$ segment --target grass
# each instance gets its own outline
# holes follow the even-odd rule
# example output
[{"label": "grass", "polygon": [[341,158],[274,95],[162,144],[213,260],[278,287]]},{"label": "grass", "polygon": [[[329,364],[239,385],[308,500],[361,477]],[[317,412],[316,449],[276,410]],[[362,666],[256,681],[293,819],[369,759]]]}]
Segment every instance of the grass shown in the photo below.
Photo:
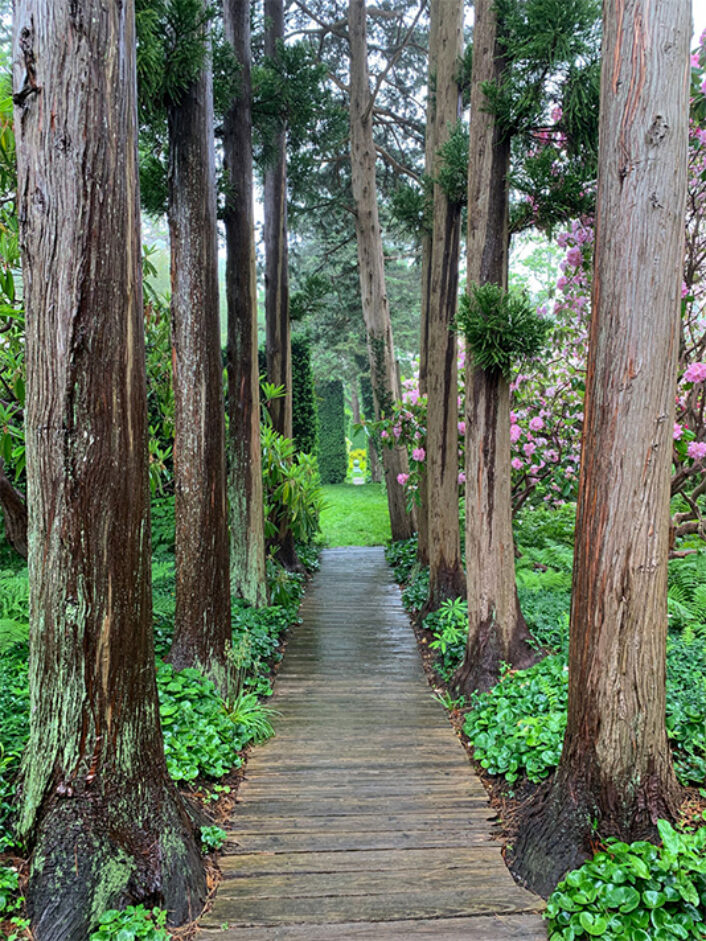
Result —
[{"label": "grass", "polygon": [[386,495],[383,484],[352,485],[348,484],[323,486],[326,509],[321,513],[320,524],[325,544],[331,547],[384,545],[389,542],[391,535]]}]

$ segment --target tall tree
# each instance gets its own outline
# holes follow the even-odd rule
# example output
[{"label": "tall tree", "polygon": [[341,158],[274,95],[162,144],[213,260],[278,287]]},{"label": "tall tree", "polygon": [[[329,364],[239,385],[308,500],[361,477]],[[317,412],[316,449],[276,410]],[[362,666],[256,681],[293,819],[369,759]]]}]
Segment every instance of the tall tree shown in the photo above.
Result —
[{"label": "tall tree", "polygon": [[227,244],[226,287],[228,311],[228,337],[227,360],[229,397],[229,474],[228,489],[230,509],[231,567],[231,588],[236,595],[255,605],[265,604],[267,599],[262,470],[261,463],[257,312],[257,293],[254,237],[251,90],[250,5],[246,0],[224,0],[225,38],[231,45],[240,68],[238,92],[227,114],[224,129],[224,166],[227,180],[224,218]]},{"label": "tall tree", "polygon": [[[400,396],[386,289],[382,237],[378,211],[375,169],[376,153],[372,133],[372,116],[374,100],[369,81],[365,0],[350,0],[348,18],[350,53],[350,118],[352,187],[355,204],[360,285],[376,413],[376,417],[391,415],[393,404]],[[384,449],[383,458],[392,535],[393,541],[409,538],[413,533],[412,516],[406,511],[404,494],[397,482],[398,475],[406,473],[408,467],[406,451],[401,446]]]},{"label": "tall tree", "polygon": [[[427,74],[427,99],[425,141],[425,176],[427,180],[432,180],[434,158],[437,148],[435,132],[436,95],[439,13],[439,0],[430,0],[429,50]],[[423,217],[421,239],[421,299],[420,324],[419,392],[422,397],[427,394],[427,361],[429,342],[429,300],[431,284],[431,267],[432,227]],[[419,479],[419,506],[417,516],[417,557],[421,565],[429,566],[429,493],[426,469],[422,464]],[[423,204],[426,209],[426,199]]]},{"label": "tall tree", "polygon": [[[270,401],[269,408],[275,430],[288,438],[292,438],[292,392],[291,331],[289,315],[289,275],[288,268],[286,122],[282,121],[276,131],[272,147],[272,159],[264,171],[265,291],[267,373],[269,382],[284,388],[284,395]],[[283,0],[265,0],[265,55],[275,62],[279,56],[284,38],[284,17]]]},{"label": "tall tree", "polygon": [[16,4],[14,94],[18,148],[19,198],[27,312],[27,398],[26,431],[29,505],[30,633],[30,734],[24,766],[18,832],[32,852],[28,899],[34,937],[41,941],[71,941],[87,937],[103,909],[141,901],[164,904],[177,924],[198,913],[206,887],[190,818],[167,773],[160,728],[151,627],[150,554],[144,348],[137,175],[134,2],[21,0]]},{"label": "tall tree", "polygon": [[625,4],[604,6],[596,241],[570,631],[568,721],[560,765],[552,785],[535,801],[526,831],[516,845],[516,866],[537,888],[551,890],[563,873],[584,857],[591,828],[629,840],[652,834],[657,817],[674,818],[680,801],[665,726],[665,679],[670,480],[684,235],[687,153],[690,19],[688,6],[679,0],[632,0]]},{"label": "tall tree", "polygon": [[176,600],[174,637],[169,657],[176,668],[196,667],[209,676],[222,691],[226,684],[226,650],[230,635],[230,607],[225,476],[225,432],[220,335],[212,72],[207,59],[196,80],[168,106],[169,162],[169,189],[168,212],[171,259],[171,301],[175,427],[174,451]]},{"label": "tall tree", "polygon": [[[521,667],[529,666],[535,655],[528,643],[529,634],[518,603],[515,578],[510,469],[510,396],[508,379],[498,370],[486,370],[474,364],[469,355],[465,413],[466,435],[466,560],[469,613],[469,634],[465,659],[454,680],[454,686],[467,692],[488,688],[497,681],[502,661]],[[471,93],[471,128],[469,152],[467,267],[468,285],[494,283],[507,290],[509,239],[509,181],[511,138],[497,117],[488,110],[485,88],[500,81],[507,61],[498,34],[498,18],[494,0],[476,0]]]},{"label": "tall tree", "polygon": [[426,384],[428,403],[427,414],[426,487],[432,498],[428,499],[428,549],[430,573],[429,595],[425,607],[426,611],[435,610],[447,599],[465,594],[465,575],[461,560],[458,505],[457,352],[456,335],[452,328],[456,312],[460,239],[461,205],[441,184],[440,179],[444,156],[443,149],[461,118],[461,91],[458,78],[462,46],[463,6],[461,0],[436,0],[432,5],[431,35],[436,42],[432,140],[433,218],[427,283],[422,285],[426,295],[426,322],[421,328],[426,340]]}]

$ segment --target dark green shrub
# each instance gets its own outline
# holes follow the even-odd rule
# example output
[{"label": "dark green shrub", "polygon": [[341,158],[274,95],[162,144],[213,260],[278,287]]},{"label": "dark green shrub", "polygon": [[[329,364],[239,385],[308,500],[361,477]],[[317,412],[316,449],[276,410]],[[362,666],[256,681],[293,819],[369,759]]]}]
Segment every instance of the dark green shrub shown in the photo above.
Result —
[{"label": "dark green shrub", "polygon": [[317,388],[319,424],[319,470],[323,484],[337,484],[345,481],[347,470],[347,453],[345,437],[345,415],[343,385],[340,379],[318,383]]},{"label": "dark green shrub", "polygon": [[463,661],[468,637],[468,604],[463,598],[445,600],[438,609],[428,614],[424,620],[423,626],[434,634],[434,640],[429,644],[429,648],[435,651],[437,656],[436,670],[445,682],[449,681]]},{"label": "dark green shrub", "polygon": [[261,426],[262,469],[264,492],[265,534],[268,545],[276,544],[285,532],[291,532],[294,539],[307,544],[319,530],[319,516],[324,503],[316,457],[310,454],[297,451],[293,441],[280,435],[268,424]]},{"label": "dark green shrub", "polygon": [[545,916],[549,923],[549,941],[569,941],[599,937],[606,941],[671,941],[675,939],[694,939],[706,937],[706,827],[692,832],[676,832],[667,821],[659,820],[658,827],[663,845],[658,847],[648,842],[625,843],[608,838],[605,851],[598,852],[590,861],[567,875],[548,900]]},{"label": "dark green shrub", "polygon": [[317,453],[318,427],[317,408],[311,359],[311,341],[303,336],[293,336],[292,341],[292,391],[293,437],[297,450],[313,454]]}]

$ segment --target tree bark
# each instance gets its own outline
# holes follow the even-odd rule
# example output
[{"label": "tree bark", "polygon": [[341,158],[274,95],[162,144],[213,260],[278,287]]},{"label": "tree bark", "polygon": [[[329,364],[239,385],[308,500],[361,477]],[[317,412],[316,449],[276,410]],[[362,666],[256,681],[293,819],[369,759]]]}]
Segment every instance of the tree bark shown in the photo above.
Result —
[{"label": "tree bark", "polygon": [[[352,187],[356,210],[356,225],[360,281],[363,313],[366,330],[376,417],[391,416],[394,402],[399,396],[391,325],[385,281],[382,235],[379,221],[375,172],[376,155],[372,133],[372,117],[373,103],[369,82],[367,51],[365,0],[349,0],[350,77],[350,122]],[[402,447],[385,447],[383,457],[392,540],[409,539],[413,533],[412,516],[406,511],[404,491],[397,481],[397,475],[408,472],[407,453]]]},{"label": "tree bark", "polygon": [[[439,6],[440,0],[430,0],[430,15],[425,142],[425,177],[432,179],[434,155],[437,149],[435,138],[436,87],[437,73]],[[421,241],[421,284],[420,329],[419,393],[421,397],[427,395],[427,365],[429,325],[429,303],[431,271],[432,227],[428,227],[425,218]],[[426,467],[422,467],[419,479],[419,506],[417,516],[417,558],[421,566],[429,566],[429,502]]]},{"label": "tree bark", "polygon": [[198,914],[206,887],[190,818],[166,771],[159,718],[151,624],[149,492],[147,469],[147,423],[137,176],[135,40],[133,2],[17,0],[13,65],[20,221],[27,318],[27,380],[26,433],[29,524],[30,622],[30,734],[23,770],[18,833],[32,853],[27,899],[34,937],[40,941],[72,941],[87,937],[104,909],[140,902],[165,905],[174,924]]},{"label": "tree bark", "polygon": [[[433,228],[430,253],[425,333],[427,341],[426,385],[428,402],[427,413],[426,486],[433,499],[428,500],[428,549],[430,573],[429,595],[422,614],[435,610],[446,600],[465,595],[465,575],[461,559],[458,502],[458,406],[457,341],[452,326],[455,318],[458,288],[461,206],[451,201],[436,181],[433,187]],[[436,40],[434,97],[432,175],[437,181],[442,162],[439,151],[451,134],[461,114],[461,92],[457,81],[458,63],[462,47],[462,21],[463,9],[461,0],[435,0],[431,9],[432,17],[439,18],[436,27],[432,21],[432,34]]]},{"label": "tree bark", "polygon": [[13,485],[5,473],[3,461],[0,459],[0,507],[3,516],[5,537],[10,545],[22,558],[26,559],[28,554],[27,533],[27,508],[23,496]]},{"label": "tree bark", "polygon": [[[583,858],[592,821],[602,836],[613,835],[628,841],[654,835],[657,817],[675,818],[680,792],[673,771],[665,725],[665,680],[670,480],[686,188],[690,19],[688,6],[678,0],[633,0],[623,5],[606,5],[604,14],[596,236],[590,332],[570,630],[568,720],[561,761],[553,786],[531,810],[529,826],[516,847],[515,867],[533,884],[545,890]],[[544,837],[559,824],[562,839]]]},{"label": "tree bark", "polygon": [[173,381],[175,405],[175,439],[174,443],[176,596],[174,636],[169,658],[175,669],[198,668],[224,693],[227,686],[226,650],[231,635],[225,476],[225,439],[218,277],[212,72],[208,65],[178,103],[170,106],[168,113],[169,145],[169,195],[168,214],[171,255],[171,300]]},{"label": "tree bark", "polygon": [[224,0],[225,35],[240,65],[238,98],[234,100],[226,117],[224,136],[224,164],[229,184],[224,215],[227,248],[226,281],[228,312],[229,457],[230,463],[228,487],[230,508],[231,588],[234,594],[257,606],[267,604],[262,467],[260,444],[260,425],[256,274],[254,232],[252,161],[250,6],[246,0]]},{"label": "tree bark", "polygon": [[[466,435],[466,529],[465,533],[469,634],[465,658],[454,679],[453,686],[463,693],[488,689],[497,682],[503,660],[518,668],[529,666],[537,656],[528,644],[529,634],[517,600],[514,559],[510,467],[510,401],[508,384],[499,372],[486,372],[473,366],[472,353],[468,354],[465,412]],[[493,0],[478,0],[475,7],[474,48],[472,75],[469,168],[467,264],[468,284],[493,282],[508,288],[510,137],[502,132],[493,115],[487,112],[482,83],[498,81],[504,67]]]},{"label": "tree bark", "polygon": [[[266,263],[265,272],[266,342],[268,381],[285,389],[284,396],[270,401],[269,408],[274,428],[287,438],[292,438],[292,374],[289,305],[286,144],[287,133],[286,125],[278,130],[274,144],[275,159],[264,172],[264,230]],[[278,42],[284,40],[284,13],[282,0],[265,0],[265,55],[273,59],[278,57]]]}]

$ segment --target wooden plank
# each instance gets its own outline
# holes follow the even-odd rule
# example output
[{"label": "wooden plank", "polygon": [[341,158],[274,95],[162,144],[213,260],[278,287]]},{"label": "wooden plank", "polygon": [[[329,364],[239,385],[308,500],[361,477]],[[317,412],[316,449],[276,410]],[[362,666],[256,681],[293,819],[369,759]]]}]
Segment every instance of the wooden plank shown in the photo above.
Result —
[{"label": "wooden plank", "polygon": [[[546,941],[547,931],[535,915],[495,915],[488,916],[430,919],[359,923],[339,923],[336,927],[336,937],[342,941],[405,941],[409,938],[421,941],[497,941],[501,939],[521,939],[525,941]],[[221,941],[332,941],[331,927],[324,925],[308,923],[297,925],[283,925],[273,928],[266,927],[204,930],[203,934],[205,939],[217,937]]]},{"label": "wooden plank", "polygon": [[431,831],[427,830],[398,832],[388,830],[376,832],[369,831],[355,832],[300,831],[273,833],[246,830],[231,832],[228,839],[227,852],[233,854],[242,853],[267,852],[323,852],[421,848],[447,848],[451,851],[471,845],[486,845],[497,853],[499,844],[493,841],[489,831],[471,830],[466,827],[456,830]]}]

